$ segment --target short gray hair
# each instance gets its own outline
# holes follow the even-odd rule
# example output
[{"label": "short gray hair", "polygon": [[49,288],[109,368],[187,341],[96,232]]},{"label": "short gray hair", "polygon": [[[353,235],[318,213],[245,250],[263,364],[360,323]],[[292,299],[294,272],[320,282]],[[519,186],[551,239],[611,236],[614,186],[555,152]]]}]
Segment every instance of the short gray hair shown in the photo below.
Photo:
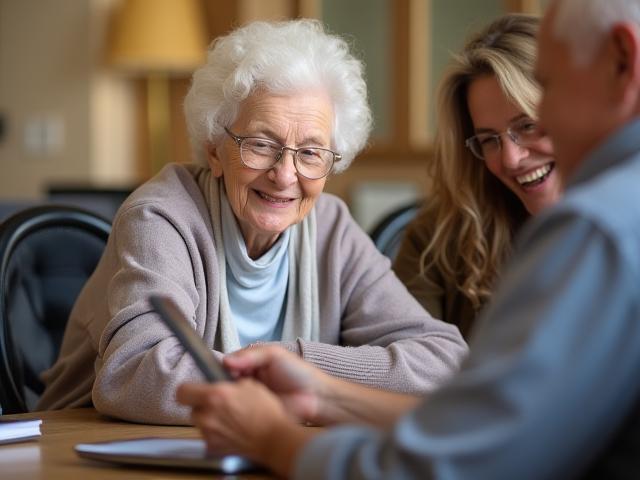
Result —
[{"label": "short gray hair", "polygon": [[553,26],[553,33],[557,39],[567,42],[573,59],[577,64],[582,65],[588,64],[593,58],[604,36],[616,23],[626,21],[634,22],[640,26],[640,2],[636,0],[555,0],[551,7],[555,9],[555,16]]},{"label": "short gray hair", "polygon": [[371,129],[372,117],[367,100],[367,92],[362,63],[350,53],[348,43],[338,36],[326,33],[321,23],[314,20],[303,19],[281,22],[253,22],[215,40],[209,48],[206,64],[195,71],[190,89],[185,99],[184,108],[187,126],[196,161],[206,165],[205,145],[209,142],[214,143],[224,134],[224,127],[232,124],[238,114],[239,104],[258,88],[263,88],[272,93],[283,94],[301,91],[307,88],[322,87],[327,91],[333,103],[334,113],[332,147],[342,154],[343,160],[335,164],[334,171],[338,172],[346,169],[358,152],[365,146]]}]

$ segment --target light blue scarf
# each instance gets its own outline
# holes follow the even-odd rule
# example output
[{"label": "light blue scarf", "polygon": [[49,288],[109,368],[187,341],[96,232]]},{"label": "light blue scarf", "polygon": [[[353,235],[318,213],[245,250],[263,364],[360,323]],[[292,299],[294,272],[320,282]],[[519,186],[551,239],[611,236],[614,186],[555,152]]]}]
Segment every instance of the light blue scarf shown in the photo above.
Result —
[{"label": "light blue scarf", "polygon": [[[289,241],[288,250],[289,274],[286,301],[286,310],[282,327],[282,341],[294,341],[299,338],[309,341],[319,341],[319,313],[317,260],[316,249],[316,219],[315,212],[313,208],[308,215],[299,223],[289,227]],[[198,178],[198,183],[208,205],[212,224],[219,269],[220,293],[218,331],[213,348],[224,353],[235,351],[242,347],[235,322],[232,317],[226,279],[226,258],[223,246],[224,233],[228,235],[232,232],[224,231],[221,213],[222,196],[226,195],[222,180],[214,177],[209,169]]]}]

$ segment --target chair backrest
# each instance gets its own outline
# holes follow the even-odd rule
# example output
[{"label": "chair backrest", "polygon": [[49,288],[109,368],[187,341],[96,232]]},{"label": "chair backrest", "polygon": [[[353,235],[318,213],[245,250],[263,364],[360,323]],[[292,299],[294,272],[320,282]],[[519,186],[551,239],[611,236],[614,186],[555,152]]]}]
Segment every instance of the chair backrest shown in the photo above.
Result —
[{"label": "chair backrest", "polygon": [[415,202],[397,209],[385,216],[371,231],[370,236],[379,251],[388,257],[393,261],[397,255],[406,227],[416,216],[421,207],[421,202]]},{"label": "chair backrest", "polygon": [[33,408],[43,390],[40,373],[51,366],[57,357],[70,311],[82,287],[95,268],[101,256],[111,229],[110,223],[97,215],[75,207],[47,205],[26,209],[6,219],[0,226],[0,405],[4,414],[26,412]]},{"label": "chair backrest", "polygon": [[50,185],[47,190],[47,201],[53,204],[79,207],[97,214],[108,220],[113,220],[118,210],[121,205],[136,187],[126,188],[99,188],[88,186],[84,187],[80,186],[64,185]]}]

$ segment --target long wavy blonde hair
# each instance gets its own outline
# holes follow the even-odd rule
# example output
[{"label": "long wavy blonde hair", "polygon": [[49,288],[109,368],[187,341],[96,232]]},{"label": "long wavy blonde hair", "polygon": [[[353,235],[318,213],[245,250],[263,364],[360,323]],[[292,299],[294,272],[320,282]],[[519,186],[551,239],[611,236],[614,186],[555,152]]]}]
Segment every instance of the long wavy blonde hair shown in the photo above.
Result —
[{"label": "long wavy blonde hair", "polygon": [[513,235],[528,215],[523,204],[506,186],[490,173],[482,161],[474,157],[465,146],[465,139],[473,135],[473,126],[467,104],[467,88],[478,77],[494,74],[506,97],[532,118],[536,118],[535,109],[541,92],[533,76],[539,19],[533,16],[512,14],[499,18],[483,30],[469,38],[461,52],[453,57],[438,90],[437,125],[434,150],[434,160],[429,166],[433,194],[426,208],[431,211],[429,217],[435,221],[433,235],[420,260],[421,271],[425,277],[428,270],[436,268],[447,283],[454,285],[471,303],[477,311],[489,298],[500,268],[511,249]]}]

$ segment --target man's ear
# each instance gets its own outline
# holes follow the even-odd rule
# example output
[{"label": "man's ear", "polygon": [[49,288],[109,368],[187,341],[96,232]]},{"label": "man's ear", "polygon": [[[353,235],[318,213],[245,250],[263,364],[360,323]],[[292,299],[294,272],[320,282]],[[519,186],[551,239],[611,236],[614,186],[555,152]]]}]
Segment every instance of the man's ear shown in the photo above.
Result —
[{"label": "man's ear", "polygon": [[217,152],[217,146],[212,143],[208,143],[206,149],[207,147],[207,160],[211,170],[212,174],[217,178],[222,177],[223,173],[222,165]]},{"label": "man's ear", "polygon": [[610,35],[612,51],[616,69],[615,74],[616,91],[622,97],[618,98],[623,101],[628,105],[637,103],[640,98],[640,32],[635,24],[628,22],[622,22],[615,25],[612,29]]}]

